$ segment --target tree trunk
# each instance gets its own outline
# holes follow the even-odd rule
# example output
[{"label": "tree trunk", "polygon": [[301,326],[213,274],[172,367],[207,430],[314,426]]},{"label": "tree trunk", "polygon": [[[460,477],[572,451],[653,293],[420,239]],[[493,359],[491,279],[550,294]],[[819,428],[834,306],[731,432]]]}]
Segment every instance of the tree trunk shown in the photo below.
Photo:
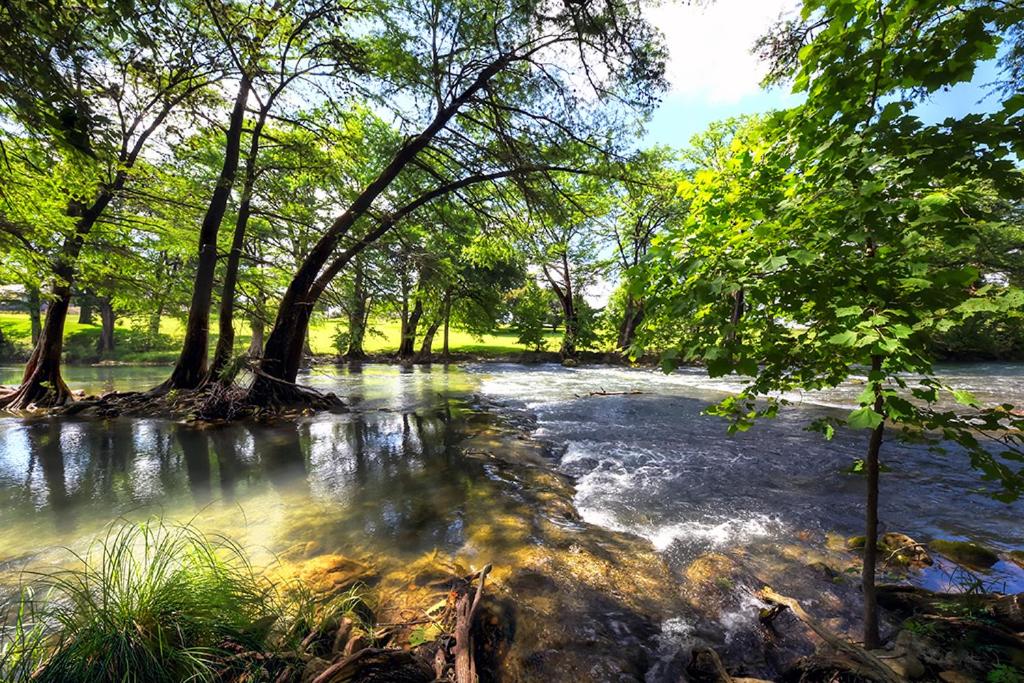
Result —
[{"label": "tree trunk", "polygon": [[[334,254],[339,242],[410,162],[423,150],[469,100],[509,64],[511,56],[501,56],[481,70],[474,81],[446,107],[437,113],[432,121],[417,135],[409,140],[396,152],[387,165],[334,222],[312,249],[294,275],[283,295],[275,322],[267,341],[260,367],[260,372],[250,389],[250,399],[259,404],[272,401],[292,389],[282,389],[295,381],[301,356],[301,344],[312,310],[324,286],[316,284],[321,271]],[[378,232],[375,239],[384,233]]]},{"label": "tree trunk", "polygon": [[79,311],[78,323],[81,325],[92,325],[93,321],[92,298],[85,293],[78,295]]},{"label": "tree trunk", "polygon": [[27,363],[21,384],[17,390],[0,398],[0,407],[15,410],[26,409],[33,405],[44,407],[62,405],[71,399],[71,394],[61,375],[60,368],[63,345],[63,333],[71,298],[71,289],[74,282],[75,264],[83,246],[85,238],[117,191],[123,186],[126,175],[120,172],[111,186],[102,188],[92,205],[85,209],[75,199],[69,202],[66,215],[76,218],[74,234],[65,239],[60,253],[53,265],[53,278],[52,292],[38,340]]},{"label": "tree trunk", "polygon": [[257,160],[259,152],[260,136],[266,120],[268,109],[264,105],[251,133],[249,152],[246,160],[244,184],[232,239],[232,243],[226,266],[219,313],[219,335],[207,381],[217,377],[224,366],[230,359],[233,348],[234,338],[233,317],[235,293],[243,245],[251,210],[252,195],[257,175]]},{"label": "tree trunk", "polygon": [[223,165],[201,226],[199,244],[199,260],[194,281],[192,297],[182,350],[170,378],[159,389],[190,389],[198,387],[205,377],[209,337],[209,319],[217,260],[217,237],[234,182],[239,160],[245,110],[250,87],[249,79],[243,74],[231,114],[225,144]]},{"label": "tree trunk", "polygon": [[430,323],[424,335],[418,355],[418,361],[423,362],[429,361],[432,354],[432,345],[435,336],[442,323],[442,318],[439,317]]},{"label": "tree trunk", "polygon": [[101,332],[97,344],[97,351],[100,356],[104,356],[114,351],[115,345],[115,328],[116,316],[111,301],[109,297],[99,297],[97,301],[100,313],[101,321]]},{"label": "tree trunk", "polygon": [[355,265],[352,299],[348,308],[348,325],[349,333],[348,346],[344,354],[346,358],[356,360],[367,357],[364,349],[365,336],[369,313],[368,300],[368,295],[365,285],[365,276],[361,260],[357,259]]},{"label": "tree trunk", "polygon": [[626,353],[632,346],[635,339],[636,331],[643,319],[644,315],[644,303],[631,297],[627,297],[626,307],[623,319],[620,325],[617,343],[618,347],[621,352]]},{"label": "tree trunk", "polygon": [[[862,575],[862,588],[864,604],[864,647],[868,650],[878,648],[880,643],[878,621],[875,575],[877,552],[879,480],[879,456],[884,430],[884,421],[871,431],[866,459],[867,489],[865,516],[865,545]],[[884,399],[881,393],[880,384],[876,384],[873,409],[877,413],[882,414]],[[878,373],[882,366],[881,356],[872,356],[872,374]]]},{"label": "tree trunk", "polygon": [[42,330],[42,304],[39,287],[29,287],[27,293],[27,303],[31,327],[31,340],[33,345],[37,344]]},{"label": "tree trunk", "polygon": [[263,350],[265,322],[262,316],[257,313],[250,318],[250,325],[252,334],[250,344],[247,351],[247,355],[251,358],[258,358]]},{"label": "tree trunk", "polygon": [[444,312],[443,348],[443,358],[447,361],[450,355],[449,344],[450,318],[451,316],[451,295],[450,293],[446,296]]},{"label": "tree trunk", "polygon": [[399,358],[405,359],[412,358],[414,354],[415,340],[418,324],[423,312],[423,308],[422,301],[417,298],[413,309],[407,320],[403,322],[401,334],[401,341],[398,353]]},{"label": "tree trunk", "polygon": [[149,317],[147,330],[150,337],[155,338],[159,335],[164,305],[164,301],[163,297],[160,297],[156,307]]}]

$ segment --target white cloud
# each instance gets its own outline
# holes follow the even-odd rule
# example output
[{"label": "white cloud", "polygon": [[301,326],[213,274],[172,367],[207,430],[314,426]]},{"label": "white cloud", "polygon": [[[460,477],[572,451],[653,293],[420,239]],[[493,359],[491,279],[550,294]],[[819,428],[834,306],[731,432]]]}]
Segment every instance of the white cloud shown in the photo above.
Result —
[{"label": "white cloud", "polygon": [[646,13],[651,22],[664,32],[669,50],[668,76],[672,93],[714,104],[735,103],[744,97],[758,92],[766,68],[750,51],[756,39],[766,31],[782,13],[796,13],[800,5],[799,0],[718,0],[707,5],[670,3],[647,8]]}]

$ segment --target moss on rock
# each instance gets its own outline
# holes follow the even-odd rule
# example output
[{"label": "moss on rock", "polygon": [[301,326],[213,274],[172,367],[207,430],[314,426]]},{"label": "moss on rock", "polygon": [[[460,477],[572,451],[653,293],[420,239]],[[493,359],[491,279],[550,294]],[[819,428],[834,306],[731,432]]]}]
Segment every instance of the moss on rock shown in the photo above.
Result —
[{"label": "moss on rock", "polygon": [[955,541],[940,539],[935,539],[928,544],[930,549],[941,554],[957,563],[979,568],[989,568],[1000,560],[998,555],[990,549],[974,543],[965,541]]}]

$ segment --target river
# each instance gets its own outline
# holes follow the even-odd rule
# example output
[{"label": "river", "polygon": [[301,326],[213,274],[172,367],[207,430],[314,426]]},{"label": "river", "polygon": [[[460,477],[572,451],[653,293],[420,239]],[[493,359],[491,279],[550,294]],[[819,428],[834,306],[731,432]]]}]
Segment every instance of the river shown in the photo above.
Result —
[{"label": "river", "polygon": [[[856,382],[827,393],[801,396],[778,417],[737,436],[727,436],[724,421],[701,413],[733,386],[688,369],[668,376],[649,370],[548,365],[481,364],[406,368],[371,364],[347,368],[319,366],[300,380],[343,396],[352,412],[316,415],[281,424],[250,423],[202,429],[157,419],[0,418],[0,580],[11,583],[22,568],[57,559],[63,546],[79,548],[117,518],[141,519],[156,514],[228,534],[269,561],[297,542],[411,562],[433,549],[482,561],[546,541],[539,535],[496,537],[497,520],[529,513],[522,479],[511,475],[501,463],[508,458],[552,468],[572,479],[569,495],[583,523],[574,533],[597,527],[646,539],[682,582],[689,562],[709,552],[735,552],[746,557],[811,555],[828,540],[861,533],[863,478],[842,472],[864,450],[864,433],[839,432],[831,442],[803,429],[812,418],[849,403],[860,391]],[[1024,548],[1024,502],[1000,503],[985,494],[984,483],[958,454],[936,455],[923,446],[888,441],[884,446],[881,509],[882,530],[900,531],[922,541],[938,538],[974,540],[1002,551]],[[943,376],[987,402],[1024,402],[1024,365],[988,364],[942,367]],[[70,367],[65,375],[72,389],[94,393],[145,388],[163,380],[166,368]],[[992,589],[1024,591],[1024,573],[1006,561],[980,577]],[[955,588],[961,579],[947,562],[908,578],[932,588]],[[742,600],[720,619],[727,631],[756,620],[756,606]],[[669,619],[660,638],[688,633],[688,627]],[[0,368],[0,384],[17,382],[17,368]],[[799,597],[812,598],[816,589],[791,586]]]}]

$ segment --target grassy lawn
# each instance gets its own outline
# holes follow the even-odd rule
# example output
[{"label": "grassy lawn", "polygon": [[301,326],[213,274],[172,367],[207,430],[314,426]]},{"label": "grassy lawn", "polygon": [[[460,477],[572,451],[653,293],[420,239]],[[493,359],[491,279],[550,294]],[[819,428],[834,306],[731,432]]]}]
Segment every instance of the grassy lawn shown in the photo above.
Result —
[{"label": "grassy lawn", "polygon": [[[111,359],[129,362],[173,362],[177,355],[178,347],[184,331],[184,320],[172,317],[164,317],[161,322],[159,339],[150,339],[145,333],[145,320],[118,319],[115,337],[116,349]],[[485,355],[499,355],[520,353],[528,349],[516,343],[517,335],[509,331],[499,330],[481,337],[459,329],[451,328],[449,338],[451,352]],[[99,325],[82,325],[77,322],[77,315],[69,315],[65,328],[65,349],[69,362],[93,361],[97,359],[95,350],[100,331]],[[400,336],[400,324],[398,320],[383,319],[371,322],[371,328],[364,345],[367,352],[373,354],[394,352],[398,348]],[[319,318],[314,320],[310,332],[310,345],[316,355],[329,355],[337,353],[333,340],[339,329],[345,329],[345,321]],[[0,312],[0,325],[6,338],[25,350],[30,346],[31,330],[29,317],[26,313]],[[249,346],[251,332],[247,323],[241,322],[236,329],[236,349],[239,353]],[[560,333],[548,333],[547,350],[557,350],[560,340]],[[435,338],[434,349],[440,352],[443,342],[440,330]],[[211,346],[216,343],[216,333],[211,335]],[[216,319],[212,319],[211,330],[216,331]]]}]

